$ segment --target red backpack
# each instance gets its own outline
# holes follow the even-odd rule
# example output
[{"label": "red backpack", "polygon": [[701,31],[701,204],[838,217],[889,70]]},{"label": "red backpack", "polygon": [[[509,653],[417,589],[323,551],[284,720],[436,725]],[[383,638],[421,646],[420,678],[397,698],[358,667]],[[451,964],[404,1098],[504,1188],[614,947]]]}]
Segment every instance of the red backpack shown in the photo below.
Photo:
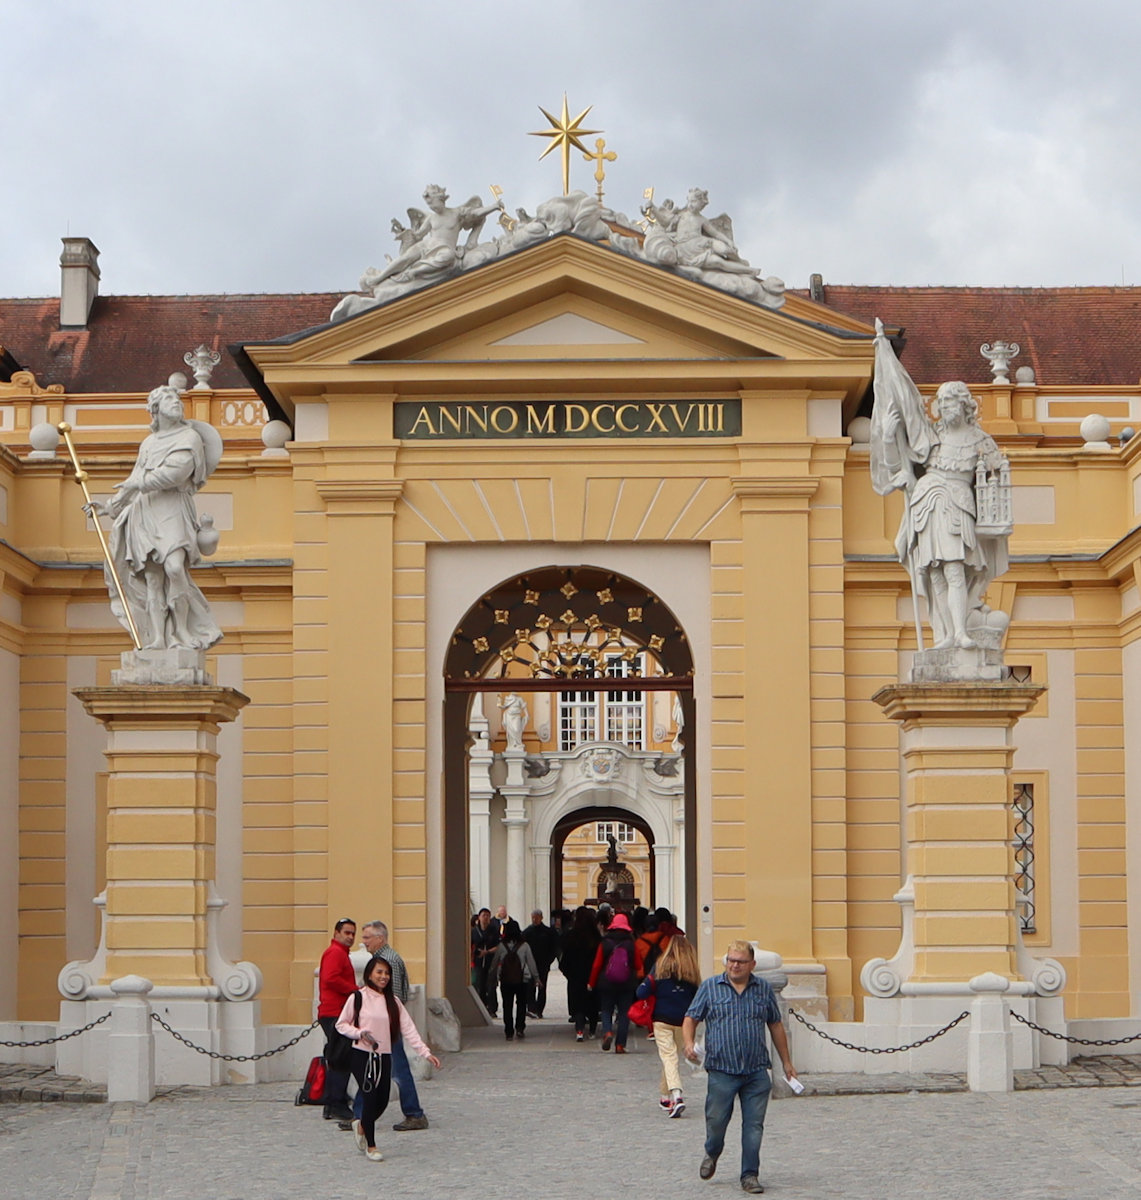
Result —
[{"label": "red backpack", "polygon": [[295,1097],[295,1105],[319,1105],[324,1103],[324,1095],[326,1086],[327,1066],[323,1055],[318,1055],[311,1060],[306,1074],[305,1081]]}]

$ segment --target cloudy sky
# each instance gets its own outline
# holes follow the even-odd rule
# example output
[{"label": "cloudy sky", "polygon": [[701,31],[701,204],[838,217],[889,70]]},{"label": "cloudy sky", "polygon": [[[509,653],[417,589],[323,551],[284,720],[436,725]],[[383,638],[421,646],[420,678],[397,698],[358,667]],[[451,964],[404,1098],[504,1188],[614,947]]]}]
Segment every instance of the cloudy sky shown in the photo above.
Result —
[{"label": "cloudy sky", "polygon": [[[619,159],[607,168],[606,203],[633,214],[645,187],[679,199],[696,183],[711,192],[710,213],[729,212],[745,257],[795,287],[819,271],[829,283],[1072,285],[1141,282],[1141,5],[1135,0],[991,0],[590,0],[509,4],[494,0],[163,0],[0,0],[4,63],[0,78],[0,295],[56,295],[61,235],[87,235],[100,247],[104,294],[354,290],[360,271],[392,250],[389,219],[416,204],[426,182],[440,182],[459,200],[499,183],[509,208],[534,206],[562,189],[557,153],[536,161],[545,143],[526,134],[547,126],[538,106],[558,113],[565,90],[573,114],[593,104],[585,126],[600,129]],[[571,186],[593,189],[592,167],[576,154]]]}]

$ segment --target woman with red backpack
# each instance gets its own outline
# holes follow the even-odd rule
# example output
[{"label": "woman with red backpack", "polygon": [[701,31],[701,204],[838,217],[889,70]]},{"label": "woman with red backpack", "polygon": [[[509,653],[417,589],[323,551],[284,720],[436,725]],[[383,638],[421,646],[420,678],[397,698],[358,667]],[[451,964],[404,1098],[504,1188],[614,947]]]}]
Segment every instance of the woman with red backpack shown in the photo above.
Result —
[{"label": "woman with red backpack", "polygon": [[634,999],[635,990],[642,975],[642,954],[633,937],[629,921],[624,913],[616,913],[613,918],[597,950],[588,985],[598,995],[603,1035],[601,1050],[609,1051],[613,1043],[617,1054],[625,1054],[629,1022],[628,1011]]},{"label": "woman with red backpack", "polygon": [[685,1109],[679,1066],[680,1055],[684,1054],[683,1021],[701,982],[700,966],[695,949],[681,933],[671,936],[666,948],[637,989],[637,999],[654,998],[652,1030],[662,1066],[660,1086],[660,1107],[672,1118],[680,1117]]}]

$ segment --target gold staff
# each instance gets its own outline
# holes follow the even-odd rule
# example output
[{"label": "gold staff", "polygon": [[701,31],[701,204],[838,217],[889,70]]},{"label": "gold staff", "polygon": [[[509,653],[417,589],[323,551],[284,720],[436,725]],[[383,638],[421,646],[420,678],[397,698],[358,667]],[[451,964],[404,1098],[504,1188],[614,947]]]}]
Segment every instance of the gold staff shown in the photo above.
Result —
[{"label": "gold staff", "polygon": [[74,444],[70,436],[72,428],[68,422],[60,422],[57,427],[63,437],[75,469],[75,480],[81,487],[87,503],[91,510],[90,514],[103,551],[106,563],[125,613],[127,621],[136,650],[142,650],[142,643],[128,602],[97,514],[94,510],[94,501],[87,486],[88,474],[81,467]]}]

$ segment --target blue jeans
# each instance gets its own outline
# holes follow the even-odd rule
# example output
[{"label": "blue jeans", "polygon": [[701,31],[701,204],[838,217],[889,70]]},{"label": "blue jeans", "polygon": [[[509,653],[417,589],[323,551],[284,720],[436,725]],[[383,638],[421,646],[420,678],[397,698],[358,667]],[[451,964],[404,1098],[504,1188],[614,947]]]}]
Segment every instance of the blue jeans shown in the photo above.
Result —
[{"label": "blue jeans", "polygon": [[604,1037],[614,1032],[616,1046],[625,1047],[628,1034],[629,1023],[628,1010],[634,999],[636,986],[632,983],[619,988],[600,985],[595,989],[600,1009],[602,1033]]},{"label": "blue jeans", "polygon": [[740,1075],[709,1069],[707,1073],[707,1089],[705,1105],[706,1131],[705,1154],[716,1159],[724,1148],[726,1130],[732,1114],[735,1099],[740,1098],[742,1129],[741,1177],[759,1174],[760,1151],[764,1128],[764,1121],[772,1085],[768,1069]]},{"label": "blue jeans", "polygon": [[[391,1056],[391,1075],[397,1086],[401,1111],[405,1117],[418,1118],[425,1115],[421,1107],[402,1038],[398,1038],[393,1044]],[[353,1105],[354,1116],[361,1120],[363,1100],[362,1093],[358,1090]]]}]

